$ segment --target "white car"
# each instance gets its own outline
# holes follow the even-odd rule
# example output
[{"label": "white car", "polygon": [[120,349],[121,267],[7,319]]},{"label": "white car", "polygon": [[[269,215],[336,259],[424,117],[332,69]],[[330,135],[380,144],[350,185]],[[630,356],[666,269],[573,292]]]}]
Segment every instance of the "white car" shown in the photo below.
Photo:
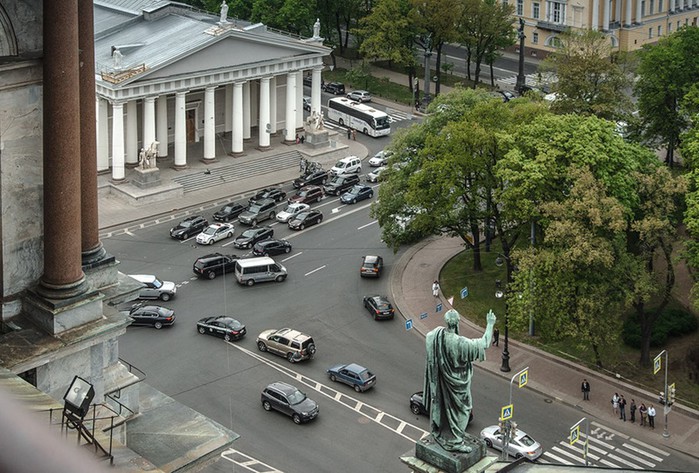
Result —
[{"label": "white car", "polygon": [[210,245],[216,242],[233,236],[234,230],[234,225],[230,223],[218,223],[210,225],[196,237],[196,242],[205,245]]},{"label": "white car", "polygon": [[130,276],[142,284],[142,288],[139,293],[138,298],[143,299],[159,299],[166,302],[176,295],[176,286],[174,282],[161,280],[154,275],[138,274],[133,274],[128,276]]},{"label": "white car", "polygon": [[290,220],[297,215],[302,212],[310,209],[310,206],[308,204],[300,203],[291,203],[282,211],[277,214],[276,219],[278,222],[286,223]]},{"label": "white car", "polygon": [[340,160],[331,168],[330,172],[335,175],[341,175],[357,173],[357,174],[361,173],[361,160],[356,156],[348,156]]},{"label": "white car", "polygon": [[364,90],[356,90],[347,94],[347,98],[351,100],[357,101],[361,103],[366,102],[371,102],[372,98],[369,92]]},{"label": "white car", "polygon": [[[523,431],[514,425],[512,428],[511,437],[507,447],[507,451],[508,455],[518,458],[525,457],[530,461],[534,461],[542,455],[543,451],[541,444],[536,441]],[[504,433],[500,429],[498,425],[493,425],[483,429],[480,434],[480,438],[485,441],[487,446],[502,451],[503,445]]]},{"label": "white car", "polygon": [[368,160],[368,164],[372,167],[378,167],[385,166],[388,162],[388,160],[392,153],[389,151],[381,150],[374,156]]},{"label": "white car", "polygon": [[373,183],[378,182],[379,177],[382,172],[387,168],[383,166],[378,168],[367,174],[366,179],[367,182],[371,182]]}]

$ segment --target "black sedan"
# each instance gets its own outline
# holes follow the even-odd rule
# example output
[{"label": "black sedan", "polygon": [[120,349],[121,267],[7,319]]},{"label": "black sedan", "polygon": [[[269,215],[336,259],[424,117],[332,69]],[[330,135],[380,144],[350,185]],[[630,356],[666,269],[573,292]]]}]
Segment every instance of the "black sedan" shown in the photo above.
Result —
[{"label": "black sedan", "polygon": [[176,316],[173,310],[161,306],[136,304],[129,312],[129,317],[133,320],[131,325],[150,326],[160,330],[163,326],[169,326],[174,324]]},{"label": "black sedan", "polygon": [[273,237],[274,231],[271,227],[254,227],[245,231],[234,240],[234,247],[241,249],[251,248],[258,242]]},{"label": "black sedan", "polygon": [[[423,391],[419,391],[411,395],[410,400],[410,408],[413,414],[418,415],[429,415],[426,409],[425,410]],[[471,423],[473,419],[473,411],[471,411],[469,418],[469,423]]]},{"label": "black sedan", "polygon": [[207,228],[209,224],[207,219],[202,216],[196,215],[185,218],[170,230],[170,237],[181,240],[185,240],[200,233]]},{"label": "black sedan", "polygon": [[265,199],[271,199],[277,202],[281,202],[286,199],[286,192],[285,192],[279,188],[266,188],[259,191],[253,196],[249,200],[250,203]]},{"label": "black sedan", "polygon": [[237,320],[224,315],[201,318],[197,323],[197,331],[201,334],[206,334],[222,338],[227,341],[240,339],[246,335],[246,327]]},{"label": "black sedan", "polygon": [[321,211],[317,210],[309,210],[296,215],[293,219],[288,222],[289,228],[295,230],[302,230],[310,226],[321,223],[323,219],[323,215]]},{"label": "black sedan", "polygon": [[370,199],[373,197],[374,193],[373,189],[371,187],[363,185],[355,185],[347,192],[342,194],[340,197],[341,202],[348,204],[354,204],[361,200]]},{"label": "black sedan", "polygon": [[288,253],[292,250],[292,246],[287,240],[269,239],[267,240],[261,241],[255,244],[253,248],[253,254],[257,256],[270,256]]},{"label": "black sedan", "polygon": [[224,206],[218,211],[213,214],[213,220],[220,222],[227,222],[235,218],[242,212],[247,208],[239,203],[231,203]]},{"label": "black sedan", "polygon": [[292,184],[294,188],[299,189],[308,185],[324,185],[327,181],[329,177],[327,171],[323,170],[319,170],[301,176],[294,180]]},{"label": "black sedan", "polygon": [[389,319],[394,319],[394,309],[386,296],[376,295],[371,296],[364,296],[363,301],[364,306],[374,319],[374,320]]}]

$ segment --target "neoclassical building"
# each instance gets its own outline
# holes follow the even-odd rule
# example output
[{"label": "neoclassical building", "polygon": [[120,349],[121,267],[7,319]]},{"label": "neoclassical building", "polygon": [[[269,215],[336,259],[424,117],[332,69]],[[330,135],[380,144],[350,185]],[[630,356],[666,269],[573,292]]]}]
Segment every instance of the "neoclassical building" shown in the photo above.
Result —
[{"label": "neoclassical building", "polygon": [[[183,170],[192,159],[210,162],[215,159],[215,142],[217,134],[228,133],[232,141],[230,154],[242,154],[247,147],[270,148],[270,136],[281,133],[286,141],[293,141],[303,121],[303,77],[312,77],[311,98],[312,110],[321,111],[321,73],[324,57],[331,53],[318,35],[319,25],[314,25],[314,36],[306,39],[271,29],[261,23],[253,24],[232,18],[236,12],[221,11],[218,17],[175,2],[156,0],[94,0],[97,110],[97,167],[99,172],[111,171],[113,182],[124,180],[125,168],[137,165],[140,150],[158,141],[158,157],[174,152],[174,168]],[[203,141],[203,156],[187,156],[188,143]]]}]

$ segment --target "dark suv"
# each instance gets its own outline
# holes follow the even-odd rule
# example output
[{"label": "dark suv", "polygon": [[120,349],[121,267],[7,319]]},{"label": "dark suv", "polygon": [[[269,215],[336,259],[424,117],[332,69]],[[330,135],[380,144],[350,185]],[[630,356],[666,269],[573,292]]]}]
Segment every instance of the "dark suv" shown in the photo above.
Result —
[{"label": "dark suv", "polygon": [[338,195],[344,192],[360,182],[359,176],[356,174],[348,174],[334,177],[329,183],[324,186],[325,193],[332,195]]},{"label": "dark suv", "polygon": [[325,89],[324,89],[326,93],[337,95],[344,95],[345,93],[345,88],[344,84],[336,82],[332,82],[325,85]]},{"label": "dark suv", "polygon": [[176,239],[185,240],[194,235],[201,233],[209,224],[207,219],[201,216],[196,215],[194,216],[188,217],[170,230],[171,237]]},{"label": "dark suv", "polygon": [[293,421],[297,424],[309,421],[317,417],[319,410],[317,403],[306,396],[306,394],[291,385],[281,382],[276,382],[267,386],[261,393],[261,400],[263,408],[267,411],[276,410],[292,417]]},{"label": "dark suv", "polygon": [[193,272],[198,275],[214,280],[215,276],[234,271],[235,263],[238,257],[234,255],[225,255],[218,253],[213,253],[197,258],[193,265]]},{"label": "dark suv", "polygon": [[268,219],[274,219],[276,215],[275,209],[277,204],[273,199],[261,199],[250,204],[246,211],[241,213],[238,218],[239,222],[247,225],[256,226],[257,223]]}]

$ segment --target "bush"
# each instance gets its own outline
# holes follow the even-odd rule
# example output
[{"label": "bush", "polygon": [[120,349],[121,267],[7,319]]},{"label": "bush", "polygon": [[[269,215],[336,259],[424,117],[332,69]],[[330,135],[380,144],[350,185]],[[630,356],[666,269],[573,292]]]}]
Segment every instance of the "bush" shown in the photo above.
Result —
[{"label": "bush", "polygon": [[[654,324],[650,342],[651,347],[660,347],[664,345],[669,337],[676,337],[691,333],[697,330],[699,323],[694,315],[686,311],[675,309],[671,309],[662,313]],[[633,314],[627,318],[623,325],[622,338],[625,344],[630,347],[638,349],[641,347],[641,330],[637,315]]]}]

